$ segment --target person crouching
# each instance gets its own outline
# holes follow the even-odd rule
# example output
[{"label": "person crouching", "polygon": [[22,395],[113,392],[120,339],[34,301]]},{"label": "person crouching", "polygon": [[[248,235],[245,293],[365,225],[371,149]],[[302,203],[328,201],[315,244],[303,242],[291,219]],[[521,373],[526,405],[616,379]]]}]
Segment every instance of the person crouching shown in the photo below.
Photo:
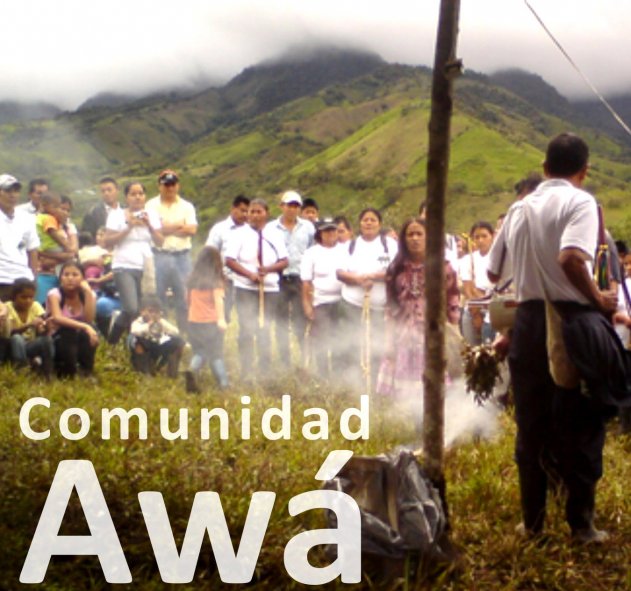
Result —
[{"label": "person crouching", "polygon": [[48,333],[48,328],[45,316],[45,311],[39,302],[35,301],[36,285],[34,281],[26,278],[21,278],[14,281],[11,300],[7,305],[8,320],[9,324],[11,360],[17,367],[24,367],[29,364],[49,380],[52,375],[52,367],[54,352],[52,337]]},{"label": "person crouching", "polygon": [[179,364],[185,343],[179,335],[178,329],[162,317],[162,307],[158,297],[146,297],[142,303],[140,316],[132,322],[130,333],[131,337],[130,342],[132,367],[142,373],[154,374],[166,365],[168,377],[177,377]]}]

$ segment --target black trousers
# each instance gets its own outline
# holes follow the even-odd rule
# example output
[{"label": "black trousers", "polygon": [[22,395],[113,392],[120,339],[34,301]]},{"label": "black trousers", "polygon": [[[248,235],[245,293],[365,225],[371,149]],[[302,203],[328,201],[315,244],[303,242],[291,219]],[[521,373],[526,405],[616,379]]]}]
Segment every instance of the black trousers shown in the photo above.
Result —
[{"label": "black trousers", "polygon": [[339,330],[340,302],[321,304],[314,308],[314,319],[311,326],[311,332],[309,338],[309,344],[310,352],[313,356],[320,376],[327,376],[331,375],[329,368],[329,352],[331,357],[331,364],[332,375],[336,375],[344,369],[342,362]]},{"label": "black trousers", "polygon": [[557,472],[567,491],[566,518],[573,531],[589,527],[593,519],[596,483],[602,475],[602,453],[605,437],[605,408],[599,402],[581,393],[579,388],[568,390],[555,385],[549,372],[546,345],[545,307],[543,301],[531,301],[520,304],[517,311],[509,355],[509,364],[514,392],[517,428],[516,457],[519,474],[523,520],[528,531],[541,532],[545,517],[546,496],[549,486],[549,472]]},{"label": "black trousers", "polygon": [[[277,292],[265,292],[263,300],[264,306],[264,325],[259,327],[259,291],[236,288],[235,289],[235,300],[239,323],[238,344],[242,375],[253,377],[257,368],[260,375],[271,371],[271,336],[270,326],[275,316],[278,296]],[[255,343],[258,354],[257,364],[254,363]],[[286,359],[281,359],[281,363],[285,363]]]},{"label": "black trousers", "polygon": [[59,378],[70,377],[74,377],[79,369],[85,374],[92,373],[94,366],[94,361],[97,347],[91,344],[88,336],[84,331],[66,327],[60,327],[53,336],[55,356],[54,363]]},{"label": "black trousers", "polygon": [[142,373],[153,373],[167,365],[169,377],[176,377],[177,373],[177,368],[182,351],[185,345],[185,341],[180,336],[171,336],[166,342],[159,343],[143,337],[135,337],[135,342],[132,347],[131,358],[132,366],[138,371]]},{"label": "black trousers", "polygon": [[303,343],[306,325],[306,321],[302,305],[302,282],[299,276],[281,276],[279,283],[279,291],[276,312],[276,340],[279,356],[284,362],[290,361],[289,334],[291,328],[298,342],[299,347],[302,347]]}]

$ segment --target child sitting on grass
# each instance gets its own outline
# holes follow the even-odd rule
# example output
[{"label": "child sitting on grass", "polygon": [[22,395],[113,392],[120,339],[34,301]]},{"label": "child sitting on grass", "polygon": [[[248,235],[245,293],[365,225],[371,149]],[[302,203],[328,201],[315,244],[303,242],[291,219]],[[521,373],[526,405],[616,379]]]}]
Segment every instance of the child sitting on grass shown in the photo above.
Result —
[{"label": "child sitting on grass", "polygon": [[35,282],[25,278],[21,278],[14,281],[11,300],[7,305],[8,322],[9,326],[11,359],[14,364],[19,367],[25,367],[30,363],[36,370],[41,371],[42,375],[48,379],[51,377],[54,352],[52,337],[48,333],[48,327],[45,318],[45,310],[35,299],[36,287]]},{"label": "child sitting on grass", "polygon": [[163,367],[167,366],[167,376],[173,378],[177,377],[179,364],[185,343],[179,335],[178,329],[162,317],[162,307],[158,297],[145,297],[142,303],[140,316],[132,323],[130,331],[131,338],[130,343],[132,367],[142,373],[154,374]]},{"label": "child sitting on grass", "polygon": [[10,359],[10,326],[8,320],[8,310],[7,305],[0,300],[0,364]]}]

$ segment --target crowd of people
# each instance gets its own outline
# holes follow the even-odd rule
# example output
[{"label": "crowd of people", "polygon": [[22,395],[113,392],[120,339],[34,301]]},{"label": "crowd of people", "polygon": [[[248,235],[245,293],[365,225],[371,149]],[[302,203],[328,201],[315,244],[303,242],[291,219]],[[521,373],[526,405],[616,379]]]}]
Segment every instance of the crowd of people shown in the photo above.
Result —
[{"label": "crowd of people", "polygon": [[[45,178],[33,179],[28,186],[28,200],[20,205],[21,183],[8,173],[0,177],[0,206],[6,238],[0,247],[0,291],[2,327],[2,359],[18,366],[32,366],[48,377],[91,373],[97,345],[103,340],[113,347],[123,338],[135,370],[152,373],[166,366],[168,375],[178,376],[180,358],[188,341],[192,349],[192,362],[184,373],[186,390],[200,392],[199,372],[207,364],[221,387],[230,384],[223,353],[223,337],[233,315],[238,318],[238,347],[241,375],[263,377],[272,372],[272,349],[285,367],[305,366],[322,376],[335,375],[351,384],[398,397],[419,395],[424,365],[424,311],[425,205],[397,231],[383,227],[381,212],[369,206],[360,212],[355,229],[345,216],[321,218],[317,202],[290,189],[280,196],[280,216],[271,219],[268,202],[237,195],[226,218],[213,225],[193,267],[192,240],[198,229],[195,206],[180,196],[178,174],[166,169],[158,177],[158,196],[148,200],[144,184],[131,181],[124,186],[121,202],[117,180],[106,176],[99,181],[101,200],[85,214],[79,231],[71,219],[72,201],[52,190]],[[504,215],[495,222],[480,220],[466,233],[445,236],[445,285],[448,320],[471,346],[495,340],[496,334],[490,323],[488,303],[494,287],[487,274],[489,254]],[[624,301],[624,272],[611,277],[620,287],[617,329],[628,342],[630,321]],[[543,179],[534,173],[515,185],[517,201],[534,190]],[[631,271],[631,256],[618,243],[625,264]],[[173,311],[174,324],[163,317]],[[614,261],[611,269],[625,268]]]},{"label": "crowd of people", "polygon": [[[125,185],[121,204],[117,180],[106,176],[99,181],[101,200],[85,214],[79,231],[72,221],[72,201],[54,191],[44,178],[33,179],[27,187],[28,201],[20,204],[22,184],[11,174],[0,175],[0,359],[21,368],[32,368],[47,378],[89,375],[94,369],[96,349],[103,340],[113,347],[123,340],[134,370],[152,374],[163,369],[173,379],[183,372],[186,391],[201,392],[200,372],[207,364],[221,389],[231,384],[223,353],[225,331],[238,317],[238,351],[241,379],[260,379],[271,374],[274,349],[281,368],[299,367],[393,398],[420,397],[425,359],[425,207],[403,223],[399,232],[384,227],[380,210],[366,206],[353,224],[343,216],[321,218],[317,203],[290,189],[279,198],[280,216],[270,217],[270,204],[261,198],[235,197],[227,217],[213,226],[193,262],[192,247],[198,228],[195,206],[180,196],[180,178],[174,170],[162,170],[157,179],[158,195],[148,200],[145,185],[132,181]],[[516,456],[519,469],[525,534],[537,535],[542,531],[550,467],[557,471],[568,490],[567,518],[574,536],[584,541],[601,541],[606,536],[593,526],[595,485],[601,474],[605,420],[612,407],[629,405],[626,352],[631,324],[631,255],[623,242],[614,242],[599,219],[594,198],[580,188],[586,176],[588,151],[582,139],[564,133],[549,143],[544,166],[545,179],[533,173],[515,185],[516,201],[497,221],[477,221],[467,233],[445,236],[445,291],[448,321],[468,344],[501,343],[506,335],[496,335],[489,316],[489,302],[494,290],[513,290],[518,306],[508,355],[513,387],[518,431]],[[548,303],[559,313],[567,350],[580,375],[580,383],[559,385],[550,365]],[[180,362],[188,342],[192,350],[188,367],[181,373]],[[586,387],[591,397],[576,392]],[[601,284],[593,280],[594,267]]]}]

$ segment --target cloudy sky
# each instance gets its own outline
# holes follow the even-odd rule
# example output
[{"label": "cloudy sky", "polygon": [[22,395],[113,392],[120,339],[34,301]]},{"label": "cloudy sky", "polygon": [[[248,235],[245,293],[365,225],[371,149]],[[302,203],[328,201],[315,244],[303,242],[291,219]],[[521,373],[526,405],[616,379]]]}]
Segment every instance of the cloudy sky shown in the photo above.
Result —
[{"label": "cloudy sky", "polygon": [[[135,94],[201,79],[226,80],[246,67],[281,54],[289,48],[305,43],[327,43],[372,49],[391,62],[432,65],[439,5],[439,0],[158,0],[7,0],[2,7],[2,57],[0,61],[0,99],[47,100],[71,109],[99,91],[113,91]],[[537,73],[567,96],[586,95],[588,90],[543,31],[522,0],[462,0],[458,52],[466,68],[487,73],[514,65]],[[537,12],[592,82],[606,93],[631,92],[631,68],[623,67],[631,53],[631,5],[625,0],[529,0]]]}]

